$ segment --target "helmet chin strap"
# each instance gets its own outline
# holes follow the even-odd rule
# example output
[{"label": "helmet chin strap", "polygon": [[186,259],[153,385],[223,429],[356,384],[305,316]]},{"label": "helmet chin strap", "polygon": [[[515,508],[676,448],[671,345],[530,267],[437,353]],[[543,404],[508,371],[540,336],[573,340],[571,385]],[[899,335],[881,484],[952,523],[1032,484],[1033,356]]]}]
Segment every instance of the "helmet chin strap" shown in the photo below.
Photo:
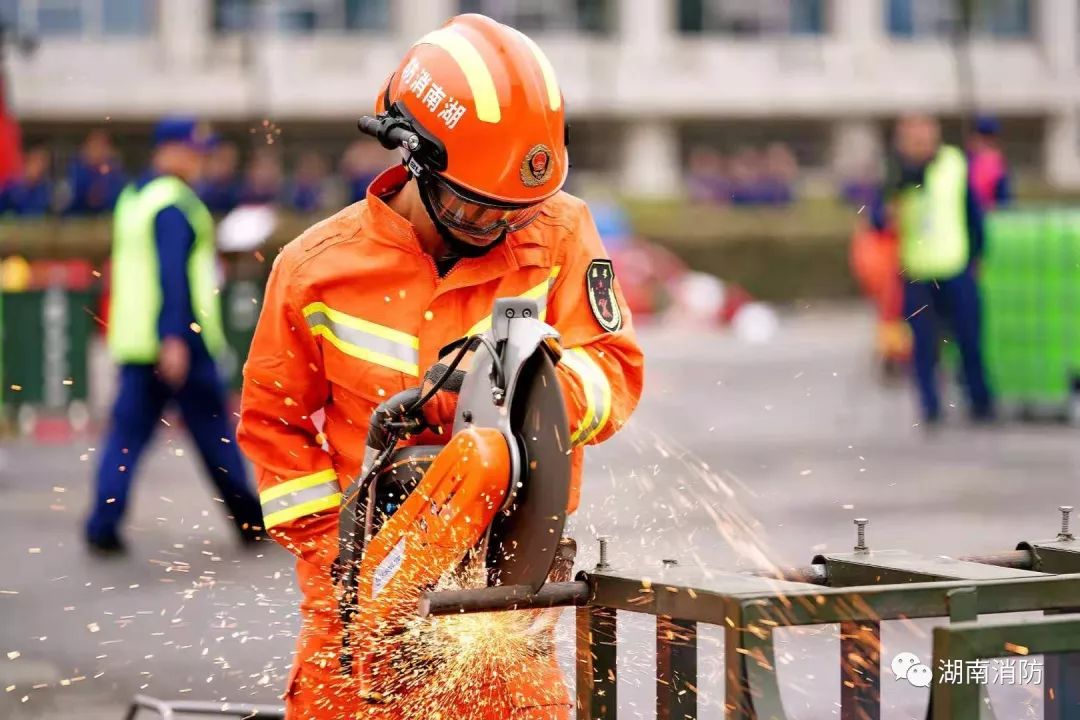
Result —
[{"label": "helmet chin strap", "polygon": [[504,229],[498,238],[486,245],[480,246],[465,242],[456,237],[438,218],[429,199],[428,186],[429,180],[426,173],[414,176],[419,184],[420,195],[424,207],[432,223],[443,240],[451,254],[463,258],[475,258],[482,257],[506,240],[507,233]]}]

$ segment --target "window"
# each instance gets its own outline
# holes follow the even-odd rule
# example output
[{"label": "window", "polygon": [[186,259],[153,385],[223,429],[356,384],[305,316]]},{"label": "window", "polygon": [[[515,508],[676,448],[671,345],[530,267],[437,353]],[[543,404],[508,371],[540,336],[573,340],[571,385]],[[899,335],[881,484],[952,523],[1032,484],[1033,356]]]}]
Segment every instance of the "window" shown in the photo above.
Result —
[{"label": "window", "polygon": [[102,29],[106,35],[136,35],[147,34],[153,29],[155,4],[144,0],[103,0]]},{"label": "window", "polygon": [[156,12],[156,0],[0,0],[0,22],[18,20],[20,29],[34,35],[45,36],[62,36],[91,37],[103,35],[142,35],[152,31]]},{"label": "window", "polygon": [[459,0],[459,13],[480,13],[512,26],[525,33],[551,31],[571,31],[593,34],[605,34],[614,30],[614,2],[610,0]]},{"label": "window", "polygon": [[290,33],[310,33],[320,31],[351,31],[388,30],[390,25],[390,0],[276,0],[276,24],[279,30]]},{"label": "window", "polygon": [[[886,19],[889,32],[894,36],[910,38],[946,36],[960,31],[964,25],[959,3],[939,0],[889,0]],[[974,35],[987,35],[1003,38],[1032,38],[1032,0],[970,0],[972,4],[971,30]]]},{"label": "window", "polygon": [[256,0],[214,0],[214,27],[216,32],[225,34],[254,31],[259,28],[262,15],[272,20],[272,26],[275,30],[289,34],[308,34],[318,32],[366,31],[384,31],[390,29],[391,13],[391,0],[266,0],[266,5]]},{"label": "window", "polygon": [[18,0],[0,0],[0,33],[5,28],[10,29],[14,29],[18,27],[19,14],[18,9]]},{"label": "window", "polygon": [[255,0],[214,0],[214,30],[219,33],[231,33],[254,30],[257,25],[256,20],[256,13],[257,9]]},{"label": "window", "polygon": [[76,0],[38,0],[35,20],[35,31],[43,36],[58,35],[82,35],[86,21],[81,3]]},{"label": "window", "polygon": [[742,36],[782,35],[820,35],[826,33],[826,0],[678,0],[678,27],[681,33],[718,33]]}]

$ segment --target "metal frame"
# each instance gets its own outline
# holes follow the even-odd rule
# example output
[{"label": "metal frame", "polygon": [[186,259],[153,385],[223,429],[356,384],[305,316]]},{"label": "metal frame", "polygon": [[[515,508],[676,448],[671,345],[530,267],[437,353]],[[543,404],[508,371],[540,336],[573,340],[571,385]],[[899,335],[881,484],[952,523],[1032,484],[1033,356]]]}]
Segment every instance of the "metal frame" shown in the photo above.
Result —
[{"label": "metal frame", "polygon": [[[1074,616],[1002,625],[979,625],[978,615],[1041,610],[1048,614],[1080,612],[1080,544],[1068,531],[1066,508],[1061,508],[1065,519],[1057,541],[1018,545],[1016,550],[969,558],[928,557],[900,550],[872,551],[864,543],[864,520],[854,553],[815,556],[810,567],[763,573],[738,573],[681,567],[669,560],[651,577],[619,572],[607,565],[605,551],[596,571],[579,573],[576,582],[549,584],[533,596],[525,588],[501,587],[427,595],[420,607],[425,615],[577,605],[577,716],[579,720],[615,720],[617,716],[617,611],[651,614],[657,618],[657,718],[687,720],[697,717],[697,624],[723,626],[726,658],[725,720],[783,720],[787,717],[780,695],[772,632],[777,627],[838,623],[841,627],[841,720],[877,720],[880,716],[880,623],[887,620],[947,617],[953,625],[934,630],[934,668],[941,658],[960,659],[1003,655],[1003,637],[1036,653],[1060,653],[1047,656],[1044,686],[1046,719],[1080,720],[1080,619]],[[934,720],[978,720],[994,716],[978,686],[948,686],[935,684],[929,711]]]},{"label": "metal frame", "polygon": [[[966,661],[1031,654],[1045,654],[1056,661],[1053,665],[1058,675],[1053,680],[1060,693],[1048,693],[1044,700],[1044,718],[1074,718],[1080,710],[1080,689],[1075,682],[1065,682],[1070,675],[1075,680],[1078,676],[1078,655],[1074,652],[1080,642],[1080,617],[1071,616],[1003,624],[985,625],[971,620],[933,629],[933,655],[935,666],[942,659]],[[984,695],[982,686],[974,684],[949,684],[937,683],[932,686],[932,720],[950,720],[957,717],[977,717]],[[1010,653],[1008,648],[1018,648]]]},{"label": "metal frame", "polygon": [[258,719],[263,720],[285,720],[285,708],[266,705],[241,704],[204,701],[164,701],[144,695],[136,695],[128,709],[126,720],[135,720],[142,710],[154,711],[162,720],[174,720],[181,715],[215,715],[229,717]]}]

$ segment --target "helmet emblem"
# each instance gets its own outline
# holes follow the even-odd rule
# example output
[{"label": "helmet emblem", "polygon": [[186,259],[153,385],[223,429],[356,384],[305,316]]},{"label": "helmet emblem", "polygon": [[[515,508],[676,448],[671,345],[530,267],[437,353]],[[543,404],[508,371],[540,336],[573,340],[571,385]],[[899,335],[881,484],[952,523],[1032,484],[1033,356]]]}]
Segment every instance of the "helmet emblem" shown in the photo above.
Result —
[{"label": "helmet emblem", "polygon": [[539,144],[532,147],[526,155],[521,166],[521,180],[528,187],[534,187],[542,184],[550,178],[551,172],[551,150],[545,145]]}]

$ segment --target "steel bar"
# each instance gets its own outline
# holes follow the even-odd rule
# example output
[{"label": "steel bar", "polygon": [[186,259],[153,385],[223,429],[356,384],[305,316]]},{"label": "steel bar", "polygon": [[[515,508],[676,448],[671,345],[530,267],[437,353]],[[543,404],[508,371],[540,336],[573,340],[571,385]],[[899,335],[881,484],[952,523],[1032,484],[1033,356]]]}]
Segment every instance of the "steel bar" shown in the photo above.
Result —
[{"label": "steel bar", "polygon": [[426,593],[420,600],[419,613],[421,617],[518,609],[520,610],[578,606],[589,600],[589,587],[586,582],[575,581],[562,583],[546,583],[534,594],[529,587],[519,585]]},{"label": "steel bar", "polygon": [[840,691],[841,703],[840,720],[880,720],[880,688],[881,634],[880,623],[875,621],[841,623],[841,686]]},{"label": "steel bar", "polygon": [[1030,549],[1019,549],[982,555],[970,555],[958,557],[961,561],[971,562],[1025,570],[1038,570],[1034,566],[1034,557]]},{"label": "steel bar", "polygon": [[745,573],[752,576],[772,578],[785,581],[821,585],[828,584],[827,572],[825,564],[813,564],[805,567],[790,567],[754,570]]},{"label": "steel bar", "polygon": [[617,720],[617,691],[616,660],[617,654],[616,611],[611,608],[596,606],[587,606],[576,609],[576,704],[578,720]]},{"label": "steel bar", "polygon": [[656,670],[657,720],[696,720],[698,683],[697,670],[697,623],[662,617],[656,618]]}]

